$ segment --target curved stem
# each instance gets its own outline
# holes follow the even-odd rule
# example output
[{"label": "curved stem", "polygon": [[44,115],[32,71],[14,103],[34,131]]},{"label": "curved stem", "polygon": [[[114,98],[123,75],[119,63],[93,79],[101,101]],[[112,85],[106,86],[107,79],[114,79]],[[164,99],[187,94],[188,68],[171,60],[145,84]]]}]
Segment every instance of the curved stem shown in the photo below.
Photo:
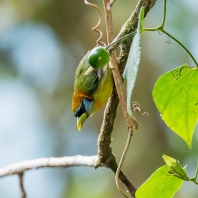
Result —
[{"label": "curved stem", "polygon": [[123,191],[120,187],[119,184],[119,177],[121,169],[122,166],[125,158],[128,151],[128,149],[130,145],[131,140],[133,133],[133,132],[129,130],[128,135],[127,141],[123,152],[122,156],[118,165],[118,166],[115,177],[116,185],[118,189],[123,195],[124,197],[128,198],[128,197]]},{"label": "curved stem", "polygon": [[197,164],[195,176],[194,178],[196,179],[198,175],[198,161],[197,159]]},{"label": "curved stem", "polygon": [[195,178],[192,178],[188,180],[191,181],[195,184],[198,185],[198,183]]},{"label": "curved stem", "polygon": [[159,26],[163,29],[165,23],[166,17],[166,0],[164,0],[164,14],[162,22],[163,23]]},{"label": "curved stem", "polygon": [[194,62],[197,67],[198,67],[198,64],[194,57],[191,53],[185,46],[185,45],[180,42],[180,41],[170,34],[163,29],[160,29],[160,31],[164,33],[179,44],[182,48],[183,46],[183,49],[187,52]]},{"label": "curved stem", "polygon": [[194,62],[197,68],[198,66],[198,64],[196,60],[189,50],[186,48],[184,44],[180,42],[180,41],[170,34],[164,30],[164,26],[166,18],[166,0],[164,0],[164,14],[163,19],[161,25],[155,28],[143,28],[144,31],[157,31],[157,30],[162,32],[178,43],[183,49],[187,52]]},{"label": "curved stem", "polygon": [[198,173],[198,162],[197,160],[197,165],[195,175],[192,179],[189,179],[192,181],[196,184],[198,185],[197,179]]},{"label": "curved stem", "polygon": [[[192,59],[196,66],[197,68],[198,66],[198,64],[196,60],[189,50],[186,48],[184,44],[180,42],[180,41],[170,34],[164,30],[164,26],[166,18],[166,0],[164,0],[164,14],[163,19],[161,25],[155,28],[143,28],[143,31],[160,31],[162,32],[178,43],[189,55]],[[106,49],[108,49],[114,45],[120,42],[122,42],[128,38],[128,37],[133,35],[135,33],[132,33],[128,34],[121,38],[115,41],[114,41],[107,46],[106,45]]]},{"label": "curved stem", "polygon": [[101,39],[103,35],[102,31],[97,28],[99,27],[101,23],[102,15],[100,8],[96,5],[92,3],[90,3],[86,0],[84,0],[85,4],[86,4],[94,8],[98,11],[99,16],[99,20],[96,26],[92,28],[92,30],[98,33],[99,33],[100,36],[99,37],[97,41],[96,40],[97,45],[106,46],[106,44],[105,43],[101,41]]}]

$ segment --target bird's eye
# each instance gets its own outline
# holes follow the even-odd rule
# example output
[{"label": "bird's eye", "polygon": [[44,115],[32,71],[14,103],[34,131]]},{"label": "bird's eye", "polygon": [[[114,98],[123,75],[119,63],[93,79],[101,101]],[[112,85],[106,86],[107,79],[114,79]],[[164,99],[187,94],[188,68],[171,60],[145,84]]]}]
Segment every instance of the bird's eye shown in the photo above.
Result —
[{"label": "bird's eye", "polygon": [[96,69],[104,67],[108,62],[109,60],[109,56],[110,56],[108,51],[107,51],[105,47],[99,46],[94,48],[90,51],[88,58],[88,61],[91,67],[95,68]]}]

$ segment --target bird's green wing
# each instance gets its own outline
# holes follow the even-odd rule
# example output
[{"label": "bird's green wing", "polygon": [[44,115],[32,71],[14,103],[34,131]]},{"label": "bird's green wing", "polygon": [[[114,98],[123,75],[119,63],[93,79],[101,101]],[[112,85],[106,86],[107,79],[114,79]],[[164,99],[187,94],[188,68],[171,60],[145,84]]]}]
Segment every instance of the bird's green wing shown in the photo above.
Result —
[{"label": "bird's green wing", "polygon": [[101,70],[94,70],[89,73],[90,74],[84,75],[86,71],[87,71],[90,66],[88,62],[88,58],[89,50],[88,52],[83,58],[79,64],[77,68],[75,77],[74,90],[77,92],[85,94],[89,96],[92,96],[95,91],[97,90],[100,80],[100,76],[99,74],[103,71]]}]

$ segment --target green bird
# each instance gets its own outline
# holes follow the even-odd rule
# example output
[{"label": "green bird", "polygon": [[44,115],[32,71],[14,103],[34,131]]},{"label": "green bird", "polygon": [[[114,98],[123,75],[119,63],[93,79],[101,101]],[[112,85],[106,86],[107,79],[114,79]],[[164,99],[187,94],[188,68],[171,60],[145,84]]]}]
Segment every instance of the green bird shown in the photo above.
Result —
[{"label": "green bird", "polygon": [[[112,74],[110,69],[109,68],[108,64],[103,67],[99,69],[92,69],[90,70],[90,66],[88,62],[88,60],[89,50],[88,52],[83,58],[79,64],[76,71],[75,78],[74,87],[74,91],[72,99],[72,110],[77,119],[77,127],[80,131],[83,125],[83,124],[88,117],[90,117],[96,112],[106,103],[112,92],[113,85]],[[90,72],[86,72],[88,71],[88,68]]]}]

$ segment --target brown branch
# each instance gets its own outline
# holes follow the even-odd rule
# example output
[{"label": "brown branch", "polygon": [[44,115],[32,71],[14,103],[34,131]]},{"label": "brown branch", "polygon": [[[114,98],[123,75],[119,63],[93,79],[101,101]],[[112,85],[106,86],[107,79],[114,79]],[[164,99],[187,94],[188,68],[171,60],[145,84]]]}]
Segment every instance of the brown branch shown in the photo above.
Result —
[{"label": "brown branch", "polygon": [[19,178],[20,187],[21,193],[21,198],[26,198],[26,193],[24,188],[23,179],[24,173],[22,172],[18,174]]},{"label": "brown branch", "polygon": [[[112,95],[109,99],[105,109],[102,126],[100,132],[100,134],[98,140],[98,160],[95,166],[95,168],[102,166],[109,168],[116,174],[117,168],[118,166],[115,157],[112,153],[112,150],[110,146],[111,140],[111,134],[113,130],[114,120],[116,116],[116,112],[119,101],[115,87],[114,87]],[[120,179],[125,185],[130,194],[134,196],[136,189],[129,179],[127,178],[125,174],[121,171],[119,177]]]},{"label": "brown branch", "polygon": [[6,167],[2,168],[0,168],[0,177],[2,177],[15,174],[19,174],[19,176],[25,171],[32,169],[36,169],[48,167],[61,167],[66,168],[64,167],[83,166],[89,166],[94,167],[98,159],[98,155],[90,156],[75,155],[75,156],[55,158],[53,157],[36,159],[32,160],[28,160],[16,163],[11,164]]},{"label": "brown branch", "polygon": [[[116,89],[118,94],[118,96],[121,106],[123,114],[128,126],[129,132],[129,141],[127,141],[126,149],[124,149],[122,156],[115,175],[116,184],[119,191],[126,197],[128,197],[119,186],[119,176],[121,168],[127,152],[133,132],[137,130],[138,126],[137,122],[132,118],[129,115],[127,111],[126,96],[126,94],[124,88],[122,79],[120,73],[117,63],[116,57],[116,53],[114,50],[111,54],[110,59],[110,68],[112,68],[112,72],[115,84]],[[107,6],[109,0],[103,0],[105,16],[106,23],[106,27],[108,44],[110,44],[113,40],[113,25],[112,14],[111,9],[108,9]]]},{"label": "brown branch", "polygon": [[[110,59],[110,67],[112,68],[112,72],[114,79],[115,85],[118,95],[119,100],[121,105],[124,116],[125,119],[128,125],[129,129],[131,129],[131,131],[133,131],[137,130],[138,126],[136,121],[129,116],[126,109],[126,95],[122,81],[122,80],[119,69],[117,63],[116,57],[116,53],[114,50],[111,54]],[[107,36],[108,44],[112,42],[113,40],[113,26],[111,10],[108,10],[106,6],[108,2],[108,0],[104,0],[105,14],[106,24]]]},{"label": "brown branch", "polygon": [[[118,96],[115,87],[114,87],[112,95],[108,101],[108,102],[105,109],[102,126],[101,127],[100,134],[98,140],[98,160],[96,164],[96,168],[100,166],[105,166],[108,168],[112,169],[114,173],[116,173],[117,167],[117,163],[115,158],[113,154],[112,155],[112,150],[110,145],[111,141],[111,134],[113,130],[114,120],[116,116],[117,107],[119,102]],[[143,5],[145,8],[145,16],[153,6],[155,4],[156,0],[139,0],[139,1],[135,9],[132,14],[126,22],[119,33],[114,40],[115,41],[116,41],[122,37],[130,33],[133,33],[130,39],[125,40],[122,44],[120,54],[118,59],[118,65],[121,75],[123,71],[126,64],[131,43],[136,31],[140,9]],[[120,179],[126,187],[131,195],[134,196],[136,191],[135,187],[124,174],[121,170],[119,177]],[[115,73],[118,74],[117,71],[118,71],[117,67],[115,67],[117,63],[115,59],[115,55],[114,54],[112,58],[113,60],[113,64]],[[115,49],[121,44],[119,43],[114,45],[109,49]],[[122,85],[122,83],[120,83],[120,78],[119,80],[119,84]],[[122,86],[120,89],[122,90]],[[123,91],[120,92],[124,93]]]}]

